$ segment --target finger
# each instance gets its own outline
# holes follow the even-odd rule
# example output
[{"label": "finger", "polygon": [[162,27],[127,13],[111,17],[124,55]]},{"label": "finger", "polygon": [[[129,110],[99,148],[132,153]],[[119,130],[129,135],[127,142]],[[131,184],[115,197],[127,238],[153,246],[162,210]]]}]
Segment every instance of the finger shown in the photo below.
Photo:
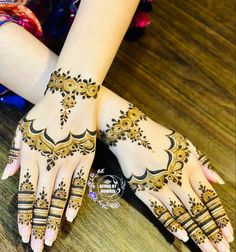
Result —
[{"label": "finger", "polygon": [[150,209],[160,222],[164,225],[166,229],[179,239],[185,242],[189,239],[187,233],[180,224],[176,221],[174,219],[166,208],[161,201],[160,202],[157,198],[145,191],[136,191],[136,196],[145,203],[148,208]]},{"label": "finger", "polygon": [[20,166],[20,152],[22,141],[22,134],[19,129],[18,127],[17,127],[9,152],[7,164],[3,172],[1,179],[4,180],[13,175],[19,170]]},{"label": "finger", "polygon": [[[229,245],[227,241],[226,241],[218,227],[209,212],[196,193],[195,193],[190,184],[189,184],[179,191],[178,192],[184,196],[180,198],[182,202],[183,203],[200,228],[201,228],[213,245],[217,250],[217,251],[222,252],[226,251],[229,249]],[[188,192],[188,197],[186,197],[186,192]]]},{"label": "finger", "polygon": [[31,231],[32,211],[33,207],[33,203],[35,199],[35,190],[37,185],[38,173],[38,169],[37,164],[33,161],[32,157],[31,159],[22,158],[21,163],[21,168],[19,184],[18,195],[18,229],[24,243],[28,243],[30,238]]},{"label": "finger", "polygon": [[53,191],[53,193],[49,212],[46,229],[45,236],[45,243],[47,246],[51,246],[56,239],[58,231],[60,226],[61,220],[66,203],[68,196],[70,187],[71,179],[73,174],[72,169],[70,173],[67,169],[60,168],[59,173],[58,171],[57,177]]},{"label": "finger", "polygon": [[68,204],[66,212],[66,217],[69,222],[72,222],[78,213],[79,209],[80,209],[83,197],[86,187],[89,171],[92,164],[92,159],[89,159],[85,158],[87,159],[82,160],[77,168],[74,173],[72,180],[69,198]]},{"label": "finger", "polygon": [[[43,250],[44,244],[44,238],[46,226],[47,219],[49,210],[50,202],[51,197],[54,183],[51,182],[55,180],[56,174],[57,173],[53,172],[49,173],[46,169],[45,167],[39,167],[40,172],[39,176],[37,189],[36,192],[36,199],[33,206],[32,232],[31,235],[31,247],[33,250],[38,252]],[[52,167],[55,169],[56,171],[56,167]]]},{"label": "finger", "polygon": [[207,252],[212,252],[216,251],[214,247],[202,230],[197,224],[184,206],[176,196],[170,189],[166,188],[160,192],[152,192],[152,194],[160,199],[172,215],[175,220],[186,230],[188,234],[191,238],[202,251]]},{"label": "finger", "polygon": [[198,160],[203,172],[208,180],[209,181],[214,183],[225,184],[224,180],[220,177],[214,169],[208,157],[197,148],[191,144],[192,150],[193,148],[194,153]]},{"label": "finger", "polygon": [[233,229],[225,210],[216,192],[211,185],[203,175],[204,174],[197,173],[193,174],[194,178],[190,177],[191,184],[195,192],[205,205],[216,223],[219,228],[221,229],[222,233],[228,242],[232,242],[234,240],[233,233]]}]

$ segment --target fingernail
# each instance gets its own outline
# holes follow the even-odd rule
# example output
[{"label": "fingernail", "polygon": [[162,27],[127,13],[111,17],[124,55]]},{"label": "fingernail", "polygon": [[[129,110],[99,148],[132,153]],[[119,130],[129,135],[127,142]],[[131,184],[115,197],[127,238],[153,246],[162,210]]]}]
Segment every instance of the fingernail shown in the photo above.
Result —
[{"label": "fingernail", "polygon": [[34,239],[34,247],[33,245],[34,249],[33,247],[34,251],[41,252],[43,249],[43,240],[39,239]]},{"label": "fingernail", "polygon": [[24,243],[28,243],[30,239],[30,236],[22,236],[22,242]]},{"label": "fingernail", "polygon": [[224,235],[228,242],[232,242],[234,239],[234,237],[229,227],[226,227],[222,229],[222,231]]},{"label": "fingernail", "polygon": [[224,180],[214,171],[213,170],[213,175],[216,181],[220,184],[225,184]]},{"label": "fingernail", "polygon": [[178,230],[177,233],[178,231],[178,236],[183,242],[187,242],[189,239],[189,238],[186,231],[184,230]]},{"label": "fingernail", "polygon": [[73,222],[74,219],[76,215],[76,211],[73,209],[67,209],[66,214],[66,218],[69,222]]},{"label": "fingernail", "polygon": [[217,252],[217,251],[213,246],[211,243],[208,242],[202,245],[202,247],[204,252]]},{"label": "fingernail", "polygon": [[231,233],[233,234],[234,233],[233,228],[230,222],[228,225],[228,229],[229,228]]},{"label": "fingernail", "polygon": [[67,217],[67,221],[72,222],[73,222],[74,219],[69,217]]},{"label": "fingernail", "polygon": [[1,177],[1,180],[4,180],[8,178],[9,176],[8,171],[5,169]]},{"label": "fingernail", "polygon": [[52,246],[53,242],[54,241],[48,240],[45,239],[45,244],[48,246]]}]

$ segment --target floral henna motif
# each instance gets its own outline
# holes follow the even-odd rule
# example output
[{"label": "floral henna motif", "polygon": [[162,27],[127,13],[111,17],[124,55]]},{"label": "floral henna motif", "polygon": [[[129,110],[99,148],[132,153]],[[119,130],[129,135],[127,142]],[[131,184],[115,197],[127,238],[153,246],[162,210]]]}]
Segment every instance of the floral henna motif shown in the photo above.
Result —
[{"label": "floral henna motif", "polygon": [[52,196],[52,198],[49,213],[47,221],[47,228],[50,229],[56,230],[57,229],[60,227],[61,218],[63,213],[64,207],[66,203],[67,197],[67,193],[64,187],[66,186],[64,182],[62,181],[61,181],[58,186],[59,186],[54,192]]},{"label": "floral henna motif", "polygon": [[40,195],[36,200],[34,203],[33,215],[32,230],[33,235],[35,238],[36,239],[42,239],[44,235],[45,231],[45,227],[46,225],[49,207],[49,203],[46,197],[47,197],[47,195],[44,190],[44,187],[41,193],[38,194]]},{"label": "floral henna motif", "polygon": [[192,199],[189,195],[189,202],[191,205],[191,210],[190,210],[192,215],[196,221],[198,225],[204,232],[211,242],[216,243],[220,242],[223,238],[222,233],[221,235],[220,231],[212,218],[207,209],[202,203],[198,202],[193,198]]},{"label": "floral henna motif", "polygon": [[86,186],[86,182],[84,178],[83,179],[84,173],[82,169],[77,173],[77,176],[72,180],[72,184],[71,188],[70,197],[68,205],[69,208],[73,208],[73,209],[77,210],[81,205],[83,194],[84,191]]},{"label": "floral henna motif", "polygon": [[172,208],[172,214],[176,221],[186,230],[189,235],[194,241],[197,245],[204,243],[206,239],[206,237],[202,230],[199,228],[190,215],[187,211],[182,205],[178,204],[174,201],[171,201],[170,199],[170,205]]},{"label": "floral henna motif", "polygon": [[138,124],[141,120],[147,120],[147,116],[138,109],[131,104],[129,104],[129,107],[127,112],[125,112],[121,110],[120,112],[121,114],[118,120],[112,119],[113,124],[111,126],[107,124],[108,129],[106,131],[102,131],[100,132],[101,136],[101,139],[107,144],[111,146],[116,146],[119,140],[125,140],[128,138],[133,142],[137,142],[138,144],[143,146],[149,149],[153,149],[152,148],[150,144],[147,140]]},{"label": "floral henna motif", "polygon": [[155,215],[158,219],[166,228],[172,232],[177,232],[177,230],[183,230],[183,229],[179,223],[174,220],[168,211],[164,206],[158,205],[156,201],[151,201],[151,208],[152,208]]},{"label": "floral henna motif", "polygon": [[30,181],[31,176],[27,170],[26,174],[24,176],[24,180],[20,185],[20,187],[18,193],[18,222],[21,224],[29,225],[30,224],[32,219],[32,215],[33,203],[35,198],[35,194],[34,190],[33,185]]},{"label": "floral henna motif", "polygon": [[73,156],[74,153],[78,152],[84,155],[91,153],[95,151],[96,139],[96,131],[92,131],[86,130],[83,134],[79,135],[75,135],[71,133],[64,139],[56,143],[47,135],[46,129],[38,130],[34,129],[33,124],[34,120],[27,120],[25,116],[19,124],[19,128],[23,135],[23,141],[28,144],[29,147],[33,150],[39,151],[42,155],[47,157],[47,170],[51,170],[51,169],[55,164],[56,160],[60,158],[65,158],[69,156]]},{"label": "floral henna motif", "polygon": [[61,102],[63,109],[61,109],[61,114],[60,118],[61,124],[61,128],[66,123],[68,119],[68,115],[71,113],[71,109],[76,105],[76,98],[79,94],[82,98],[82,99],[89,98],[87,99],[94,98],[94,100],[97,96],[100,86],[95,83],[97,82],[92,82],[91,78],[87,80],[88,79],[81,79],[81,74],[76,77],[72,77],[69,75],[71,71],[67,71],[67,73],[61,73],[61,69],[58,69],[51,74],[51,77],[46,90],[45,94],[48,90],[54,93],[58,90],[61,94],[63,98]]},{"label": "floral henna motif", "polygon": [[170,180],[180,186],[182,185],[182,170],[184,166],[188,161],[188,158],[191,152],[189,146],[188,140],[178,133],[173,132],[167,136],[169,139],[171,144],[170,148],[166,152],[168,153],[169,159],[166,170],[161,170],[153,171],[146,168],[145,173],[141,176],[136,176],[132,174],[130,178],[128,178],[129,183],[133,191],[139,190],[140,191],[149,190],[158,191],[164,187]]},{"label": "floral henna motif", "polygon": [[223,228],[224,227],[229,223],[229,220],[221,202],[218,196],[217,195],[213,190],[209,189],[208,189],[200,183],[200,185],[199,189],[202,193],[201,194],[201,198],[203,202],[207,207],[212,216],[219,228]]}]

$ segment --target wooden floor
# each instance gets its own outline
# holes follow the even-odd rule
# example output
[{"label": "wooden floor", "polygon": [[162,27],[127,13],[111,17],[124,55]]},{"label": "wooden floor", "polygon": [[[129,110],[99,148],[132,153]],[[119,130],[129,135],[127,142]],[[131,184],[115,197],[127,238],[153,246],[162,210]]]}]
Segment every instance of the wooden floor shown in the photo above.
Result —
[{"label": "wooden floor", "polygon": [[[152,14],[152,24],[146,31],[146,35],[137,42],[123,42],[118,54],[106,79],[106,85],[120,95],[139,106],[149,116],[167,127],[175,129],[185,135],[210,156],[218,172],[227,183],[223,186],[215,186],[234,225],[235,223],[235,107],[235,37],[236,33],[235,18],[235,1],[231,0],[157,0],[154,4],[154,10]],[[127,190],[121,202],[122,206],[117,210],[103,210],[86,197],[79,216],[73,224],[69,224],[64,221],[62,230],[52,249],[46,248],[45,251],[59,252],[70,251],[127,251],[131,252],[156,251],[199,251],[190,241],[187,246],[176,240],[164,230],[146,208]],[[17,233],[16,212],[16,194],[18,183],[18,175],[4,182],[0,182],[0,251],[30,251],[29,247],[23,246]],[[9,107],[0,105],[0,170],[2,171],[7,158],[7,153],[16,124],[23,114]],[[103,146],[99,144],[94,168],[105,168],[119,174],[119,167],[114,157]],[[230,251],[236,251],[236,247],[234,243]]]}]

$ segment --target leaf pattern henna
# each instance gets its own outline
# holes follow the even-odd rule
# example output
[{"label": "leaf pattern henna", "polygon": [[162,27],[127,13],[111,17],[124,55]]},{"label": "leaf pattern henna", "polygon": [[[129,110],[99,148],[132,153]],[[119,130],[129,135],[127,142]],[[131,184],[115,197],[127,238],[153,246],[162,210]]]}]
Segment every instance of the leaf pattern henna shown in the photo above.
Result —
[{"label": "leaf pattern henna", "polygon": [[86,186],[86,181],[84,177],[84,173],[82,169],[77,173],[77,175],[72,181],[70,196],[69,203],[68,202],[68,207],[77,210],[81,205],[83,194],[84,191]]},{"label": "leaf pattern henna", "polygon": [[229,220],[221,202],[219,198],[215,192],[211,189],[210,189],[203,185],[199,182],[200,186],[199,185],[199,189],[201,192],[201,198],[204,204],[206,205],[212,216],[219,228],[224,228],[229,222]]},{"label": "leaf pattern henna", "polygon": [[62,180],[59,184],[57,189],[53,192],[51,203],[48,217],[47,222],[47,227],[48,229],[52,229],[54,230],[59,229],[62,215],[63,213],[64,207],[66,203],[67,197],[67,193],[65,189],[66,184]]},{"label": "leaf pattern henna", "polygon": [[146,168],[145,173],[141,176],[136,176],[132,174],[128,181],[133,191],[139,190],[141,191],[146,190],[160,191],[158,190],[162,189],[170,180],[180,186],[182,185],[182,172],[184,165],[188,162],[188,158],[191,152],[188,141],[185,137],[178,133],[173,131],[171,134],[167,135],[169,139],[171,144],[170,148],[166,151],[169,157],[169,159],[166,170],[158,170],[154,171]]},{"label": "leaf pattern henna", "polygon": [[146,136],[143,135],[143,130],[140,128],[138,123],[143,120],[147,120],[147,116],[138,109],[131,104],[129,104],[129,106],[128,111],[125,112],[121,110],[120,112],[121,114],[117,120],[116,119],[112,119],[112,126],[111,126],[107,124],[108,129],[105,131],[100,131],[101,137],[102,140],[107,144],[111,146],[116,146],[119,140],[124,140],[129,139],[133,142],[135,142],[139,145],[141,145],[149,149],[153,149],[152,148],[149,142],[147,141]]},{"label": "leaf pattern henna", "polygon": [[95,81],[94,83],[90,77],[87,81],[87,79],[81,79],[81,74],[76,77],[74,77],[70,76],[70,70],[65,73],[61,73],[61,68],[52,73],[46,90],[45,93],[49,90],[53,93],[57,91],[59,91],[63,97],[61,103],[63,107],[60,112],[61,112],[60,120],[61,124],[61,128],[66,123],[68,119],[68,115],[71,113],[71,109],[76,105],[76,97],[79,95],[84,99],[96,98],[101,85],[97,85]]},{"label": "leaf pattern henna", "polygon": [[18,193],[18,204],[17,202],[18,208],[18,223],[28,225],[30,224],[32,219],[32,215],[33,203],[35,198],[35,194],[34,190],[33,185],[30,180],[31,176],[29,173],[28,169],[26,173],[24,176],[24,180],[20,185]]},{"label": "leaf pattern henna", "polygon": [[44,235],[45,231],[45,227],[46,225],[49,208],[49,203],[47,199],[47,192],[46,194],[43,187],[43,189],[41,193],[40,191],[39,196],[34,203],[33,213],[32,232],[35,239],[42,239]]},{"label": "leaf pattern henna", "polygon": [[91,153],[95,151],[96,141],[96,131],[92,131],[86,130],[83,134],[79,135],[75,135],[71,133],[64,139],[56,143],[48,136],[46,129],[38,130],[34,129],[33,124],[34,120],[27,120],[25,116],[19,123],[19,128],[23,135],[23,141],[28,144],[31,149],[40,152],[42,155],[47,157],[47,170],[49,171],[54,166],[56,161],[60,158],[65,158],[69,156],[73,156],[74,154],[78,152],[84,155]]},{"label": "leaf pattern henna", "polygon": [[155,215],[158,219],[169,231],[173,232],[177,232],[177,230],[183,230],[183,229],[179,223],[174,220],[168,211],[164,206],[160,205],[158,205],[156,201],[151,201],[151,208],[152,208]]}]

